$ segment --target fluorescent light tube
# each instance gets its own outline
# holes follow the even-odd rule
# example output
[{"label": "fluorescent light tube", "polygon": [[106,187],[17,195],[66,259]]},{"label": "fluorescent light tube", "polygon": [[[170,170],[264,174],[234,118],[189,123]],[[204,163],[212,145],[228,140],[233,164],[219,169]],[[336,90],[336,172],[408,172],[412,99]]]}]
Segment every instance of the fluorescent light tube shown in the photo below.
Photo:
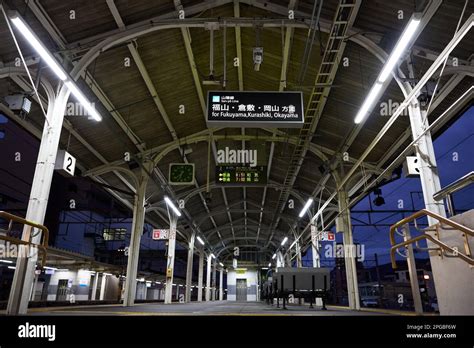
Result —
[{"label": "fluorescent light tube", "polygon": [[275,254],[277,253],[273,254],[272,259],[275,259],[277,255]]},{"label": "fluorescent light tube", "polygon": [[209,255],[214,259],[215,259],[215,255],[213,254]]},{"label": "fluorescent light tube", "polygon": [[285,237],[281,243],[282,246],[285,245],[288,240],[288,237]]},{"label": "fluorescent light tube", "polygon": [[12,264],[13,262],[14,261],[6,260],[0,260],[0,262],[5,263]]},{"label": "fluorescent light tube", "polygon": [[57,268],[45,266],[42,268],[52,270],[57,270]]},{"label": "fluorescent light tube", "polygon": [[95,108],[87,99],[74,83],[70,81],[66,81],[65,83],[68,88],[74,96],[84,107],[92,118],[97,121],[101,121],[103,119],[102,118]]},{"label": "fluorescent light tube", "polygon": [[382,86],[382,84],[378,82],[376,82],[371,89],[356,117],[354,121],[354,122],[358,124],[364,120],[368,113],[372,108],[374,104],[378,99]]},{"label": "fluorescent light tube", "polygon": [[14,266],[8,266],[8,269],[13,269],[13,270],[17,268]]},{"label": "fluorescent light tube", "polygon": [[313,199],[311,198],[310,197],[301,211],[299,215],[300,218],[303,217],[313,202]]},{"label": "fluorescent light tube", "polygon": [[416,31],[420,23],[420,19],[412,19],[408,25],[405,29],[392,52],[389,58],[385,64],[382,71],[378,77],[378,81],[382,83],[387,79],[398,61],[408,46]]},{"label": "fluorescent light tube", "polygon": [[223,263],[220,262],[219,265],[222,267],[224,267]]},{"label": "fluorescent light tube", "polygon": [[181,214],[179,210],[177,208],[167,196],[165,196],[164,199],[167,205],[174,211],[177,216],[181,216]]},{"label": "fluorescent light tube", "polygon": [[271,263],[270,264],[269,262],[268,267],[271,267]]},{"label": "fluorescent light tube", "polygon": [[197,235],[197,239],[203,246],[205,244],[203,240],[198,236]]},{"label": "fluorescent light tube", "polygon": [[361,107],[354,120],[355,124],[361,123],[372,109],[376,101],[379,99],[381,90],[385,81],[387,80],[395,66],[411,42],[421,21],[417,15],[414,15],[400,37],[388,59],[385,63],[383,68]]},{"label": "fluorescent light tube", "polygon": [[17,14],[9,19],[11,19],[11,21],[18,30],[24,37],[28,42],[38,53],[56,75],[63,81],[67,80],[67,76],[62,68],[53,57],[42,44],[36,36]]}]

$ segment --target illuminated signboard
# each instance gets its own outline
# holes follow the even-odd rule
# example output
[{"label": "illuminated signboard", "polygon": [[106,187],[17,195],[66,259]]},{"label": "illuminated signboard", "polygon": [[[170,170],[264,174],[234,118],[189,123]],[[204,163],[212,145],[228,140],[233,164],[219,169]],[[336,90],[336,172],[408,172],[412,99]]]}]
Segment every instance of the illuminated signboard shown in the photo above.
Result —
[{"label": "illuminated signboard", "polygon": [[226,166],[216,166],[216,176],[218,184],[245,185],[262,185],[266,184],[266,178],[267,168],[266,166],[250,167]]},{"label": "illuminated signboard", "polygon": [[267,167],[268,159],[266,153],[265,141],[250,141],[243,150],[240,143],[237,147],[237,142],[227,141],[220,141],[217,146],[216,182],[221,185],[234,186],[265,185],[267,182]]},{"label": "illuminated signboard", "polygon": [[218,91],[209,91],[207,99],[207,122],[208,126],[222,127],[255,127],[278,128],[285,128],[302,127],[304,123],[303,112],[303,97],[302,92],[240,92]]}]

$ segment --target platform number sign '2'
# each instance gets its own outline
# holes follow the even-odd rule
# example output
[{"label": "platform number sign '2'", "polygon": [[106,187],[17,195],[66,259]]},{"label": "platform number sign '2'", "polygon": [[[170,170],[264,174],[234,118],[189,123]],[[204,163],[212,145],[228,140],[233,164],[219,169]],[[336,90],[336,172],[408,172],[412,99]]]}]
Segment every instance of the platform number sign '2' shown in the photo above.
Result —
[{"label": "platform number sign '2'", "polygon": [[67,152],[63,150],[59,150],[57,154],[56,162],[55,165],[55,169],[59,171],[61,174],[66,175],[74,176],[76,160],[72,155]]}]

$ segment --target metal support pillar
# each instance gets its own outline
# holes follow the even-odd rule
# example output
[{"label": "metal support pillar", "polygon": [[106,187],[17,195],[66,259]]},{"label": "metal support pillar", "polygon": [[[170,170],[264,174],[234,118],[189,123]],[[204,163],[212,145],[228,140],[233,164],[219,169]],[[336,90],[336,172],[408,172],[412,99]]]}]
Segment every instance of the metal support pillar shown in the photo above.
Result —
[{"label": "metal support pillar", "polygon": [[96,272],[95,275],[94,280],[93,287],[91,295],[91,299],[89,300],[96,300],[96,296],[98,285],[99,276],[99,272]]},{"label": "metal support pillar", "polygon": [[[69,94],[68,89],[63,86],[55,99],[54,96],[48,96],[49,101],[47,113],[47,120],[44,124],[43,132],[37,159],[26,215],[26,220],[32,221],[38,224],[43,224],[46,211],[55,164],[64,116],[64,112]],[[34,280],[38,252],[31,255],[25,255],[21,253],[16,262],[16,267],[8,301],[7,309],[6,313],[11,315],[26,314],[30,295],[31,287]],[[31,230],[26,225],[23,230],[22,240],[30,240],[30,233],[37,233],[31,240],[34,243],[39,243],[43,234],[35,229]]]},{"label": "metal support pillar", "polygon": [[208,255],[207,260],[207,266],[206,283],[205,301],[210,301],[211,297],[211,265],[212,259],[211,255]]},{"label": "metal support pillar", "polygon": [[276,266],[277,268],[281,267],[285,267],[284,257],[283,256],[281,251],[279,251],[277,252],[276,261]]},{"label": "metal support pillar", "polygon": [[102,301],[104,300],[105,296],[106,285],[107,275],[105,274],[103,274],[102,277],[100,293],[100,297],[99,300]]},{"label": "metal support pillar", "polygon": [[219,301],[223,301],[223,275],[224,269],[222,268],[220,269],[219,284]]},{"label": "metal support pillar", "polygon": [[[312,263],[314,268],[320,268],[320,243],[319,245],[317,226],[312,226],[311,229],[312,251]],[[316,298],[315,301],[315,305],[318,306],[322,306],[323,304],[322,299],[320,298]]]},{"label": "metal support pillar", "polygon": [[30,301],[34,301],[36,290],[37,285],[39,276],[39,274],[35,274],[34,281],[32,285],[31,293],[30,297]]},{"label": "metal support pillar", "polygon": [[202,302],[203,298],[203,283],[204,263],[204,256],[205,256],[203,251],[201,248],[199,255],[199,259],[198,278],[198,291],[197,300],[198,302]]},{"label": "metal support pillar", "polygon": [[[423,313],[423,309],[420,291],[419,286],[417,273],[416,266],[415,257],[412,244],[406,245],[407,255],[407,262],[408,268],[413,299],[415,311],[416,313],[421,314]],[[403,228],[403,236],[405,241],[411,239],[410,227],[407,223]]]},{"label": "metal support pillar", "polygon": [[301,268],[302,266],[302,258],[300,244],[299,242],[296,242],[295,246],[296,250],[296,266],[297,268]]},{"label": "metal support pillar", "polygon": [[214,301],[216,300],[216,295],[217,277],[216,279],[217,273],[217,259],[215,258],[214,257],[212,277],[211,284],[211,300]]},{"label": "metal support pillar", "polygon": [[172,303],[173,278],[174,266],[175,255],[176,235],[176,227],[177,221],[174,216],[170,215],[170,228],[168,244],[168,253],[167,260],[166,279],[165,300],[165,304]]},{"label": "metal support pillar", "polygon": [[195,233],[193,232],[190,238],[188,248],[187,269],[186,277],[185,298],[185,302],[191,302],[192,279],[193,263],[194,250],[195,238]]},{"label": "metal support pillar", "polygon": [[[421,184],[426,209],[444,217],[446,216],[443,200],[437,201],[433,200],[433,195],[441,189],[440,181],[439,177],[437,164],[430,130],[422,136],[415,145],[416,153],[418,159]],[[427,110],[421,108],[418,98],[414,98],[408,107],[410,122],[413,138],[414,140],[429,127]],[[415,78],[413,67],[409,58],[408,62],[409,78]],[[436,220],[428,216],[428,225],[433,225],[437,223]],[[407,89],[411,90],[411,86],[407,84]]]},{"label": "metal support pillar", "polygon": [[343,231],[343,242],[346,273],[349,307],[354,310],[360,310],[360,305],[357,275],[356,262],[356,248],[353,242],[352,230],[350,217],[349,202],[347,191],[344,189],[338,191],[339,215],[336,220],[336,225],[337,231]]},{"label": "metal support pillar", "polygon": [[130,240],[125,286],[123,307],[133,306],[135,301],[136,296],[138,264],[141,238],[143,231],[145,216],[145,197],[148,180],[148,175],[143,168],[138,179],[138,186],[136,192],[133,211],[132,232]]},{"label": "metal support pillar", "polygon": [[285,267],[291,267],[291,251],[287,251],[289,252],[284,255],[284,263]]}]

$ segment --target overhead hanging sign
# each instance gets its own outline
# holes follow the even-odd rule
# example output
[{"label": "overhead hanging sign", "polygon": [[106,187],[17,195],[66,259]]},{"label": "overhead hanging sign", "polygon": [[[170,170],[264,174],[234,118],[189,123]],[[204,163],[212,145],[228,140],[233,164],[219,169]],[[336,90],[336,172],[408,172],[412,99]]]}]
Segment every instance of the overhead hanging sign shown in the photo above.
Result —
[{"label": "overhead hanging sign", "polygon": [[303,96],[302,92],[287,91],[283,92],[243,92],[239,91],[235,92],[229,91],[209,91],[207,98],[207,122],[208,126],[225,127],[255,127],[278,128],[293,128],[302,127],[304,123],[303,110]]},{"label": "overhead hanging sign", "polygon": [[240,142],[230,141],[219,141],[217,146],[216,175],[216,183],[223,185],[264,185],[267,181],[267,167],[268,159],[266,151],[266,146],[264,141],[251,141],[246,144],[246,148],[242,149]]}]

